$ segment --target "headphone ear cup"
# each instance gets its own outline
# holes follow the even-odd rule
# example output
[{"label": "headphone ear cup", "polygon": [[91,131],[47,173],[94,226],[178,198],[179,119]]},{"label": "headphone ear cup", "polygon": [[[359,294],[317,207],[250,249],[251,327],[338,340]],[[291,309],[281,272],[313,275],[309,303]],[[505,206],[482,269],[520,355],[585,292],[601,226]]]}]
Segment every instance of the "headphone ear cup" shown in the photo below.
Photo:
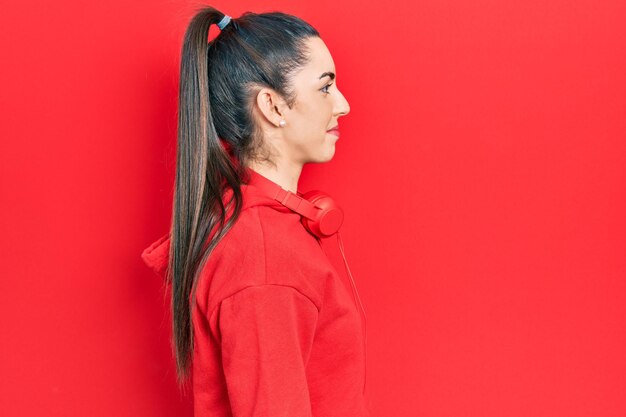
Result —
[{"label": "headphone ear cup", "polygon": [[339,206],[332,197],[322,191],[317,190],[313,190],[305,193],[301,196],[317,207],[319,210],[314,221],[303,216],[301,220],[306,229],[313,234],[321,238],[334,235],[340,228],[343,222],[344,216],[343,210]]}]

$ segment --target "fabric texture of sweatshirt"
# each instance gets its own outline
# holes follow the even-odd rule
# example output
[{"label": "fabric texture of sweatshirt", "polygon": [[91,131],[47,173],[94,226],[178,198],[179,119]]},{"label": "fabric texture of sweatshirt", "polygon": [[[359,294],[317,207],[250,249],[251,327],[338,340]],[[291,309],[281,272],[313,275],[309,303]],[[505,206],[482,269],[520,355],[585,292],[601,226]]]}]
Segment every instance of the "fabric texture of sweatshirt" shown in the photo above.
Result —
[{"label": "fabric texture of sweatshirt", "polygon": [[[366,392],[366,339],[365,314],[341,254],[338,234],[320,239],[306,230],[299,214],[282,205],[254,184],[271,180],[250,169],[250,184],[242,184],[243,208],[236,222],[211,253],[199,276],[195,300],[191,300],[194,347],[192,362],[192,380],[195,417],[368,417],[370,406]],[[142,252],[143,261],[164,278],[167,265],[170,239],[167,233]]]}]

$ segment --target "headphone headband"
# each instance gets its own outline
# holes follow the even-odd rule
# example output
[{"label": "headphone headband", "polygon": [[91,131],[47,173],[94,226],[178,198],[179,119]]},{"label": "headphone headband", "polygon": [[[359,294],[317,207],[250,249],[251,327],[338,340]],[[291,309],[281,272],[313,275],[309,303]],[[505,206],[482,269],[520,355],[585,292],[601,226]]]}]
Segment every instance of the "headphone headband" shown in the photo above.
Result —
[{"label": "headphone headband", "polygon": [[285,206],[311,220],[315,219],[318,208],[313,204],[301,196],[299,192],[296,194],[288,190],[286,190],[279,185],[253,170],[247,167],[246,170],[250,176],[251,183]]}]

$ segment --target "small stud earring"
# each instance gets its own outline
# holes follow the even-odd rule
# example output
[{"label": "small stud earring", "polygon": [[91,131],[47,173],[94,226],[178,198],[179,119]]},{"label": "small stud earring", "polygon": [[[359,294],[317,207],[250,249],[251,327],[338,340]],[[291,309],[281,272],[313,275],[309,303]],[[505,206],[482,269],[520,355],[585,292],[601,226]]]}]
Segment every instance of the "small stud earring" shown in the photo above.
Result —
[{"label": "small stud earring", "polygon": [[280,127],[284,127],[286,125],[286,121],[283,119],[281,119],[279,123]]}]

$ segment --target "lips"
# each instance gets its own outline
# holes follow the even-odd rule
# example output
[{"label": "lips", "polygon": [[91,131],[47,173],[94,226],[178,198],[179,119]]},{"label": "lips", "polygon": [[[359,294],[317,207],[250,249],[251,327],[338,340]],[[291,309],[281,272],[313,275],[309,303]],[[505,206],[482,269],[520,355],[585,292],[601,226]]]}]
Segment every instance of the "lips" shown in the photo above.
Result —
[{"label": "lips", "polygon": [[338,137],[340,136],[339,130],[336,126],[335,128],[328,130],[327,133],[335,135]]}]

